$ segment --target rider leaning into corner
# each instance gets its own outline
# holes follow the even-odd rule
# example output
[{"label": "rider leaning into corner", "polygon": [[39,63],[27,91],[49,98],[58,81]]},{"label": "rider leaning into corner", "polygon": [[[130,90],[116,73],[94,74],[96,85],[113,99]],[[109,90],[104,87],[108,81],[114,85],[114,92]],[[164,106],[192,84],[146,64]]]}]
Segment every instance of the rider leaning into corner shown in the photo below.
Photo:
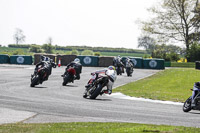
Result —
[{"label": "rider leaning into corner", "polygon": [[109,76],[111,76],[112,81],[107,84],[107,91],[104,93],[111,94],[112,93],[112,89],[113,85],[116,80],[117,76],[117,74],[115,70],[115,67],[113,66],[109,66],[109,67],[102,70],[101,70],[91,73],[92,77],[88,82],[88,84],[84,87],[89,88],[91,85],[92,87],[92,85],[95,81],[100,75],[107,75],[107,73],[113,73]]},{"label": "rider leaning into corner", "polygon": [[75,71],[76,75],[75,79],[79,80],[80,78],[80,73],[82,73],[82,66],[80,62],[80,59],[76,58],[75,57],[74,61],[73,61],[66,66],[65,73],[62,75],[60,76],[63,76],[67,74],[67,70],[71,67],[73,67],[76,71],[76,73]]},{"label": "rider leaning into corner", "polygon": [[36,64],[36,68],[35,69],[34,74],[36,74],[39,66],[40,66],[44,67],[48,74],[48,75],[47,75],[45,80],[48,80],[49,75],[51,75],[52,70],[52,66],[54,69],[56,66],[56,65],[53,61],[53,60],[48,57],[44,56],[41,56],[40,58],[40,62]]},{"label": "rider leaning into corner", "polygon": [[200,82],[195,82],[194,86],[193,87],[192,100],[192,102],[191,107],[195,107],[196,106],[195,101],[195,97],[200,90]]}]

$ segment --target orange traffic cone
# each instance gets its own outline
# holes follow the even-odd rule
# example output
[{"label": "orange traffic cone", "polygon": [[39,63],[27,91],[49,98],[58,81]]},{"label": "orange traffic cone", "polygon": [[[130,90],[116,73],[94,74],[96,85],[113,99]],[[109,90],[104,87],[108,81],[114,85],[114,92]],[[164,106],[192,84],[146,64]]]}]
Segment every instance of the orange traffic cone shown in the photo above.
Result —
[{"label": "orange traffic cone", "polygon": [[61,59],[59,59],[58,63],[58,67],[62,66],[61,65]]}]

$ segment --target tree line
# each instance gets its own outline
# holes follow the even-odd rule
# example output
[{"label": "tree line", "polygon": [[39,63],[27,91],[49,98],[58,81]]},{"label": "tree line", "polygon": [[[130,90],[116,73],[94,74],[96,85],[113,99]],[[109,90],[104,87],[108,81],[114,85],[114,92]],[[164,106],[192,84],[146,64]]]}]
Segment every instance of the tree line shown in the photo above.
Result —
[{"label": "tree line", "polygon": [[49,44],[38,45],[36,44],[9,44],[8,47],[13,48],[25,48],[30,49],[30,52],[33,52],[38,53],[43,52],[44,49],[44,52],[48,53],[52,53],[54,49],[55,50],[60,50],[69,51],[76,50],[81,52],[86,50],[90,50],[96,52],[114,52],[131,53],[139,53],[143,54],[147,53],[143,50],[138,50],[122,48],[118,48],[104,47],[97,47],[81,46],[63,46],[53,45],[49,43]]},{"label": "tree line", "polygon": [[[200,55],[199,50],[197,50],[200,46],[200,5],[199,0],[163,0],[162,2],[157,5],[148,9],[148,11],[152,13],[153,17],[150,19],[146,21],[141,21],[141,29],[143,34],[141,35],[140,40],[140,42],[142,37],[145,41],[145,37],[151,38],[150,40],[149,38],[150,44],[152,39],[155,40],[155,44],[151,46],[153,46],[154,47],[149,49],[152,53],[152,56],[155,56],[156,52],[157,51],[162,52],[161,47],[163,48],[162,44],[172,44],[176,42],[181,43],[185,45],[185,48],[183,49],[184,57],[189,61],[191,61],[200,60],[200,56],[197,57],[197,55]],[[157,47],[157,45],[160,45],[160,48]],[[153,52],[151,50],[154,49]],[[141,46],[141,44],[138,45]]]}]

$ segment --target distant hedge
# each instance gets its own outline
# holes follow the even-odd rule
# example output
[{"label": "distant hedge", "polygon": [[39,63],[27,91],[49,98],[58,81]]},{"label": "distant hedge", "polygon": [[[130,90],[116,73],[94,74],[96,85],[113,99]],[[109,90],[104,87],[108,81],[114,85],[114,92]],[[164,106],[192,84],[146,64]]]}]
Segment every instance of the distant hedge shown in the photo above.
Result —
[{"label": "distant hedge", "polygon": [[[94,52],[114,52],[129,53],[134,53],[147,54],[145,50],[128,49],[126,48],[119,48],[103,47],[97,47],[81,46],[62,46],[54,45],[56,46],[52,46],[56,49],[54,50],[64,50],[69,51],[76,50],[81,52],[85,50],[90,50]],[[13,48],[30,48],[31,45],[33,45],[33,44],[10,44],[9,43],[8,47]],[[40,45],[39,45],[37,46],[42,46]],[[35,45],[36,45],[35,43],[34,46]]]}]

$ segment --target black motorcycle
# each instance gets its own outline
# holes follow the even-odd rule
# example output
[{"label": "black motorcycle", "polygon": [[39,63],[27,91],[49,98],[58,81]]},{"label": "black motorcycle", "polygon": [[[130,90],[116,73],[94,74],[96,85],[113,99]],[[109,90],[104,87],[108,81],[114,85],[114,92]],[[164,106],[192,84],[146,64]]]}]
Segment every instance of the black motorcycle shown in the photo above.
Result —
[{"label": "black motorcycle", "polygon": [[35,74],[31,75],[31,82],[30,86],[32,87],[36,87],[34,86],[37,85],[44,83],[42,82],[48,79],[48,72],[49,70],[45,67],[39,66],[37,70],[34,71],[37,71],[33,73]]},{"label": "black motorcycle", "polygon": [[116,80],[116,75],[114,71],[109,71],[111,72],[107,72],[109,73],[105,75],[97,75],[95,80],[93,81],[91,78],[90,81],[88,83],[91,81],[93,82],[89,84],[86,87],[86,89],[83,95],[84,98],[96,99],[97,96],[100,95],[105,94],[103,93],[107,94],[108,92],[108,90],[103,88],[109,84],[112,86],[113,85],[115,80]]},{"label": "black motorcycle", "polygon": [[62,85],[65,86],[69,83],[73,82],[71,83],[73,83],[75,78],[76,72],[76,70],[72,67],[71,67],[67,69],[67,73],[66,71],[64,75],[62,75],[63,79],[63,81]]},{"label": "black motorcycle", "polygon": [[[199,92],[195,92],[197,93],[194,98],[194,100],[195,106],[193,107],[191,106],[192,102],[192,96],[191,96],[184,102],[183,109],[184,112],[188,112],[192,110],[200,110],[200,91],[198,91]],[[193,91],[197,91],[197,90],[190,89]]]},{"label": "black motorcycle", "polygon": [[123,71],[122,69],[124,68],[121,66],[116,66],[116,69],[117,75],[122,75]]},{"label": "black motorcycle", "polygon": [[127,76],[132,76],[133,71],[133,67],[126,67],[126,70]]}]

